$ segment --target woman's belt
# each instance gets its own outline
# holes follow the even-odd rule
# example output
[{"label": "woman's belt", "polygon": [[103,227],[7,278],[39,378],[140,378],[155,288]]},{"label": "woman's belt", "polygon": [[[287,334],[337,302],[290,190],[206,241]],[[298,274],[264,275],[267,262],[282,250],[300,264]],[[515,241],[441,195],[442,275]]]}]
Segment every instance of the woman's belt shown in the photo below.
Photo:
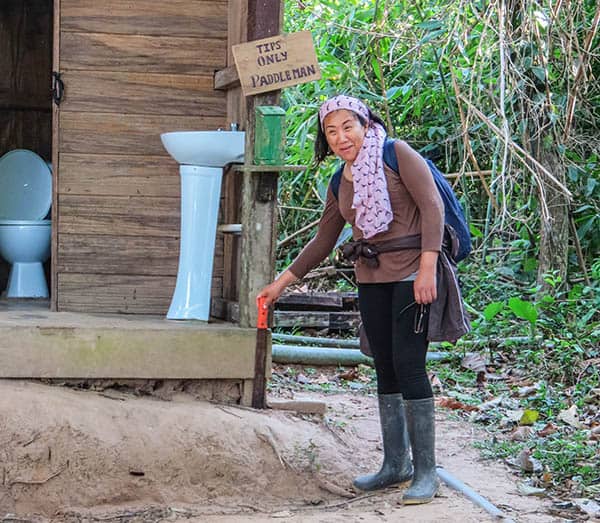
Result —
[{"label": "woman's belt", "polygon": [[421,248],[421,234],[415,234],[372,243],[364,240],[360,240],[353,242],[348,242],[341,246],[341,251],[344,258],[352,262],[357,261],[361,256],[365,263],[368,267],[375,268],[379,266],[378,254],[402,250],[417,250]]}]

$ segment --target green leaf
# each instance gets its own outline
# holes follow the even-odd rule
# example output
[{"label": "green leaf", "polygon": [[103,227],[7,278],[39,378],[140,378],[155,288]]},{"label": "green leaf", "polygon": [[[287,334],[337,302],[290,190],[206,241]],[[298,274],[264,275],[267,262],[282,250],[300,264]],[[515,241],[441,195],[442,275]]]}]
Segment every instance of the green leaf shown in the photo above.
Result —
[{"label": "green leaf", "polygon": [[586,194],[587,197],[591,196],[598,182],[593,178],[589,177],[587,181]]},{"label": "green leaf", "polygon": [[531,70],[534,74],[541,82],[545,82],[546,80],[546,70],[542,67],[538,66],[535,66],[531,67]]},{"label": "green leaf", "polygon": [[579,179],[580,173],[581,171],[579,167],[570,165],[567,168],[567,172],[568,176],[571,181],[575,182]]},{"label": "green leaf", "polygon": [[583,291],[583,285],[579,283],[573,286],[568,293],[568,298],[571,300],[576,300],[580,298],[581,298]]},{"label": "green leaf", "polygon": [[471,223],[469,223],[469,227],[471,235],[477,238],[483,238],[483,234],[481,230]]},{"label": "green leaf", "polygon": [[492,319],[504,308],[505,304],[504,302],[492,302],[485,307],[483,314],[486,320],[489,321]]},{"label": "green leaf", "polygon": [[537,259],[532,257],[527,257],[523,262],[523,270],[526,272],[532,272],[536,270],[537,266]]},{"label": "green leaf", "polygon": [[428,20],[417,24],[417,27],[423,29],[430,30],[434,30],[439,29],[443,26],[442,25],[441,21],[437,20]]},{"label": "green leaf", "polygon": [[380,66],[376,58],[374,56],[371,60],[371,65],[375,74],[375,75],[380,83],[382,82],[382,74]]},{"label": "green leaf", "polygon": [[398,96],[402,94],[402,88],[398,86],[394,87],[392,87],[386,91],[386,98],[390,101],[391,101],[395,100]]},{"label": "green leaf", "polygon": [[523,413],[523,414],[519,422],[520,425],[532,425],[538,420],[539,416],[539,412],[535,410],[526,409]]},{"label": "green leaf", "polygon": [[523,300],[519,298],[514,297],[509,299],[509,307],[514,314],[519,318],[529,321],[533,326],[537,320],[538,314],[533,304],[527,301]]}]

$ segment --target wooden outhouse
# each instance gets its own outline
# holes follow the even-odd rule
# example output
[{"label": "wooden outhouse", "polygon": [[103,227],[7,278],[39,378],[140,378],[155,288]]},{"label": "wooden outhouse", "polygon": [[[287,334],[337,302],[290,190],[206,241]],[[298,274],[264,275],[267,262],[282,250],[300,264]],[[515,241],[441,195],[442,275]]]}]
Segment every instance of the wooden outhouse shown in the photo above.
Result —
[{"label": "wooden outhouse", "polygon": [[[180,186],[178,166],[161,145],[160,134],[167,131],[229,129],[231,122],[250,130],[255,103],[277,104],[278,92],[244,99],[237,81],[231,51],[232,44],[279,34],[281,26],[281,0],[173,0],[165,2],[150,0],[3,0],[0,6],[0,155],[17,148],[31,149],[53,165],[52,228],[52,253],[47,269],[50,292],[50,303],[18,304],[0,299],[0,370],[2,377],[207,379],[225,379],[239,382],[240,401],[246,401],[255,370],[253,292],[271,276],[273,268],[274,198],[255,204],[251,193],[258,177],[230,169],[224,176],[219,223],[228,224],[261,219],[271,232],[254,243],[248,238],[222,233],[217,234],[212,285],[213,321],[209,324],[164,320],[174,290],[178,264],[180,216]],[[8,265],[0,261],[0,293],[6,285]]]}]

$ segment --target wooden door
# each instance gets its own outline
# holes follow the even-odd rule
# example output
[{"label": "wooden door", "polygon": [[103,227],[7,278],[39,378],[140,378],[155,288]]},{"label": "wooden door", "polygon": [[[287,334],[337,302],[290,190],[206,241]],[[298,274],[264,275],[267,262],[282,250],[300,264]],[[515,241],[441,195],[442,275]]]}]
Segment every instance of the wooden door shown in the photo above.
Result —
[{"label": "wooden door", "polygon": [[[159,135],[166,131],[215,129],[226,126],[226,94],[213,89],[213,71],[225,68],[227,52],[227,0],[172,0],[168,2],[107,0],[55,0],[55,40],[54,69],[61,74],[65,89],[60,106],[54,109],[54,162],[56,167],[54,208],[53,263],[53,305],[58,310],[163,314],[167,310],[174,287],[177,268],[179,236],[179,168],[163,149]],[[223,262],[216,259],[213,286],[221,286]],[[215,254],[222,257],[222,249]]]}]

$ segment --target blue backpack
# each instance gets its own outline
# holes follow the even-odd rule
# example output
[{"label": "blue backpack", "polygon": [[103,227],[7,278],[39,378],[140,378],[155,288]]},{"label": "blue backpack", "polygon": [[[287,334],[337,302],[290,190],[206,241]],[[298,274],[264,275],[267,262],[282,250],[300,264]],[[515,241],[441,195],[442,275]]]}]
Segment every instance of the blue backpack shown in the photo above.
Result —
[{"label": "blue backpack", "polygon": [[[451,226],[455,231],[459,241],[459,248],[455,261],[458,262],[466,258],[471,251],[471,240],[469,227],[460,204],[450,185],[431,160],[427,159],[426,160],[445,207],[445,223]],[[384,161],[394,172],[399,173],[399,169],[396,155],[394,147],[394,140],[388,138],[384,144],[383,153],[383,157]],[[336,199],[338,198],[339,187],[343,170],[343,164],[332,176],[330,182],[332,192]]]}]

